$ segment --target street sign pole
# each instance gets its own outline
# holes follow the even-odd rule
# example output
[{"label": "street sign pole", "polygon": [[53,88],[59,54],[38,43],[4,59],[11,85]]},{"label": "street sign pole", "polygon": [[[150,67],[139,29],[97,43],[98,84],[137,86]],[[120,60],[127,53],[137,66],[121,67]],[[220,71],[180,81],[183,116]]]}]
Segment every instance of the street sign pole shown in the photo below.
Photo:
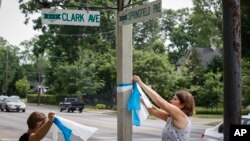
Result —
[{"label": "street sign pole", "polygon": [[126,9],[121,11],[119,11],[118,15],[118,19],[117,19],[119,24],[121,25],[125,25],[140,22],[145,21],[153,18],[160,17],[161,17],[162,13],[162,0],[155,0],[155,1],[145,4],[131,8]]},{"label": "street sign pole", "polygon": [[[117,65],[117,87],[121,87],[121,89],[117,90],[117,135],[118,141],[132,141],[132,115],[131,111],[128,111],[127,108],[128,100],[131,94],[132,87],[132,85],[131,85],[131,89],[123,89],[123,87],[130,87],[129,83],[130,85],[132,80],[132,26],[131,24],[127,25],[119,25],[117,21],[116,37],[117,37],[116,47]],[[119,17],[119,12],[122,11],[123,1],[124,0],[118,0],[117,3],[118,3],[117,20]]]},{"label": "street sign pole", "polygon": [[132,88],[132,30],[132,23],[143,21],[157,17],[160,17],[162,13],[162,7],[161,0],[157,0],[153,2],[132,8],[127,8],[123,11],[123,7],[127,7],[129,5],[124,5],[132,2],[129,0],[117,0],[118,7],[117,16],[117,22],[116,37],[117,41],[116,44],[117,66],[117,135],[118,141],[132,141],[132,112],[127,110],[128,101],[131,94]]}]

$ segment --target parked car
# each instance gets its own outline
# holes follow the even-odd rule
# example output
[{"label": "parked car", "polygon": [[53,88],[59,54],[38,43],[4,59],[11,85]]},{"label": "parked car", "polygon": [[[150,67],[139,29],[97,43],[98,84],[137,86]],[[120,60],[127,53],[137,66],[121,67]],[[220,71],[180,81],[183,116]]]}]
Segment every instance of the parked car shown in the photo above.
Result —
[{"label": "parked car", "polygon": [[[205,131],[202,135],[201,140],[204,141],[224,141],[224,125],[222,121],[221,123],[220,123],[214,127],[209,128],[205,130]],[[246,125],[250,125],[250,113],[247,115],[243,115],[242,118],[241,124]]]},{"label": "parked car", "polygon": [[0,100],[2,100],[7,97],[9,96],[1,95],[0,96]]},{"label": "parked car", "polygon": [[5,98],[9,97],[8,96],[2,95],[0,95],[0,106],[1,104]]},{"label": "parked car", "polygon": [[0,108],[2,104],[4,99],[8,97],[9,96],[1,95],[0,96]]},{"label": "parked car", "polygon": [[78,102],[78,99],[76,98],[64,98],[64,101],[63,101],[59,103],[59,109],[61,113],[64,109],[65,110],[68,112],[71,112],[69,111],[74,112],[76,110],[80,112],[81,113],[85,107],[85,104]]},{"label": "parked car", "polygon": [[20,99],[20,97],[16,95],[12,95],[9,97],[14,98],[16,98]]},{"label": "parked car", "polygon": [[19,112],[21,110],[23,112],[25,112],[26,108],[26,104],[19,99],[21,98],[19,98],[8,97],[4,99],[0,106],[1,111],[5,111],[4,110],[8,112],[11,111],[15,111]]}]

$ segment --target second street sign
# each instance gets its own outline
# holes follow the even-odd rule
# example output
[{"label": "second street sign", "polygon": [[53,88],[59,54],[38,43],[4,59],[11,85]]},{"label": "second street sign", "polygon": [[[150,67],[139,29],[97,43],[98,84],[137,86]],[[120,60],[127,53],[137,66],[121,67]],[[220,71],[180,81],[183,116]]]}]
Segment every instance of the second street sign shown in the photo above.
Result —
[{"label": "second street sign", "polygon": [[42,23],[45,24],[64,25],[70,25],[89,26],[99,26],[100,24],[100,12],[98,11],[94,11],[76,10],[71,10],[53,9],[42,9]]},{"label": "second street sign", "polygon": [[142,5],[132,8],[124,10],[119,12],[118,18],[118,24],[121,25],[125,25],[129,24],[143,21],[154,18],[159,17],[161,17],[162,13],[162,4],[161,0],[158,0]]}]

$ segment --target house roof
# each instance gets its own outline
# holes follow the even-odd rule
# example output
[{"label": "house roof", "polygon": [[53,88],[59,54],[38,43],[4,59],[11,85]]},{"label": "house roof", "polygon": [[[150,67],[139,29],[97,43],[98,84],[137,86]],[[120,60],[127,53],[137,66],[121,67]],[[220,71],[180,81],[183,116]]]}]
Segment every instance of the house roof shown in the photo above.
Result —
[{"label": "house roof", "polygon": [[[201,60],[201,65],[207,66],[206,65],[216,56],[221,56],[221,53],[216,50],[217,49],[207,48],[195,48],[197,51],[199,55],[199,59]],[[192,49],[194,48],[190,47],[192,48],[189,48],[186,52],[176,63],[177,66],[179,66],[184,63],[188,63],[187,62],[189,59],[190,55],[192,55]]]},{"label": "house roof", "polygon": [[197,48],[198,53],[199,52],[201,63],[203,65],[208,65],[212,59],[216,56],[220,56],[221,54],[217,51],[211,48]]}]

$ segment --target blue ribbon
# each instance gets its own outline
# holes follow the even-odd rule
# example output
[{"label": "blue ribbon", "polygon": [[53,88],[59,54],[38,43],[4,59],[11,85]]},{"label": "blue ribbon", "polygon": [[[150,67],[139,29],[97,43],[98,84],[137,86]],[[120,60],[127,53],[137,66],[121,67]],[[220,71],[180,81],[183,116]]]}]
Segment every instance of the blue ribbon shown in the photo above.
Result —
[{"label": "blue ribbon", "polygon": [[129,111],[132,111],[132,117],[133,125],[138,126],[140,126],[141,125],[140,120],[138,113],[139,110],[141,110],[140,99],[140,94],[138,89],[136,85],[136,83],[134,83],[133,88],[133,90],[128,102],[128,107],[127,107]]},{"label": "blue ribbon", "polygon": [[53,121],[58,127],[62,132],[64,136],[64,140],[66,141],[70,141],[72,139],[70,139],[72,132],[72,130],[64,125],[57,117],[54,117],[54,121]]},{"label": "blue ribbon", "polygon": [[121,84],[117,84],[117,87],[130,86],[134,84],[132,83],[119,83]]}]

